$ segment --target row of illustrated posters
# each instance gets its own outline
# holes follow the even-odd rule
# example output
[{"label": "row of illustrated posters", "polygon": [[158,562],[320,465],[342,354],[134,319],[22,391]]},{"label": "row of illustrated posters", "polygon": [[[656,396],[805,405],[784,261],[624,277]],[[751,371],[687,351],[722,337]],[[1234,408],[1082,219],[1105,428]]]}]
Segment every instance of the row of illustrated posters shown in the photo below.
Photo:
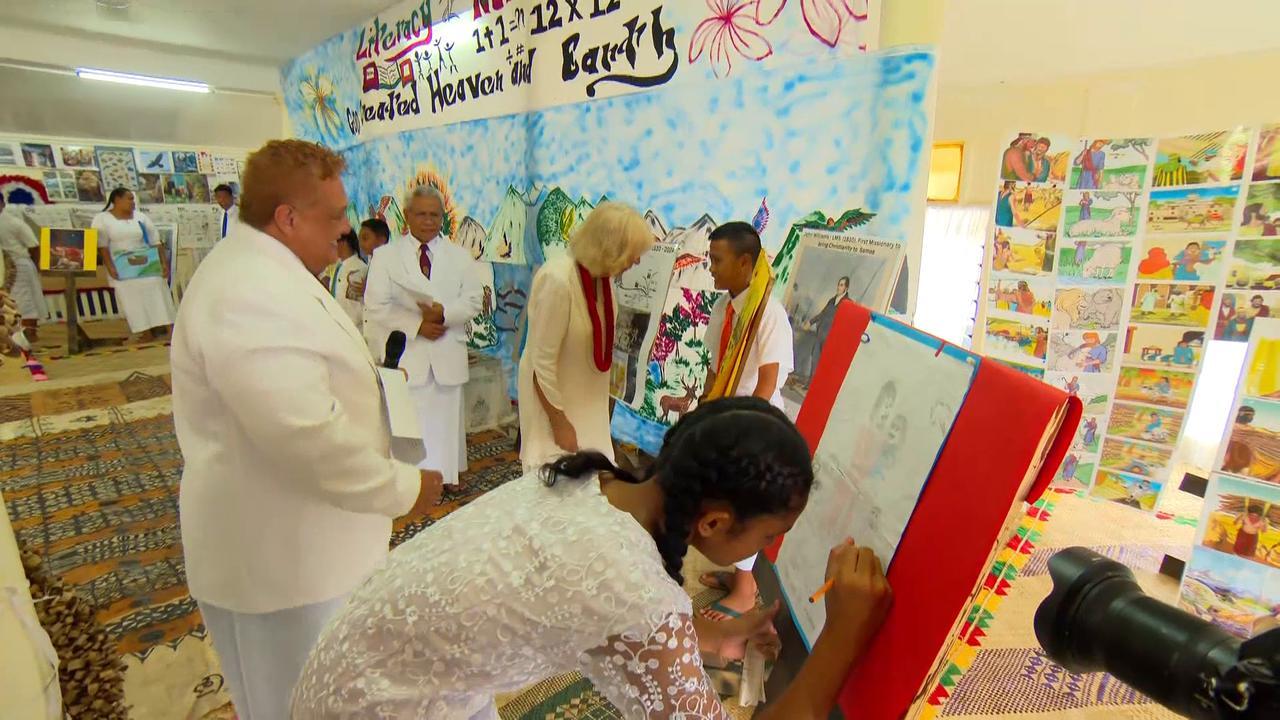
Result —
[{"label": "row of illustrated posters", "polygon": [[0,166],[11,166],[37,170],[51,202],[103,203],[113,188],[124,187],[135,191],[139,202],[146,205],[201,203],[212,203],[211,189],[222,183],[238,186],[243,168],[242,160],[201,150],[147,150],[130,147],[65,145],[31,142],[14,143],[0,142]]},{"label": "row of illustrated posters", "polygon": [[1280,318],[1256,319],[1242,376],[1236,393],[1232,421],[1225,432],[1210,481],[1193,548],[1183,576],[1179,605],[1245,639],[1280,626],[1280,485],[1275,484],[1280,470]]},{"label": "row of illustrated posters", "polygon": [[1059,481],[1088,488],[1092,495],[1150,511],[1166,483],[1209,339],[1247,342],[1256,320],[1280,311],[1280,124],[1164,138],[1067,138],[1031,132],[1015,134],[1001,156],[991,241],[986,252],[991,268],[985,301],[982,352],[1081,398],[1085,413],[1073,445],[1059,472]]}]

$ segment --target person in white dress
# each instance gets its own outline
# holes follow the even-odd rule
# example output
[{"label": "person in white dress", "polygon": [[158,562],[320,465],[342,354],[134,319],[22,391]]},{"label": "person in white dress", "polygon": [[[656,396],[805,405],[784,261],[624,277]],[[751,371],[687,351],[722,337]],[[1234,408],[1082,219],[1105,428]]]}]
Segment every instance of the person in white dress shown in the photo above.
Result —
[{"label": "person in white dress", "polygon": [[[450,515],[392,551],[389,562],[354,593],[349,603],[324,631],[293,694],[293,720],[341,720],[363,718],[497,719],[494,696],[567,671],[580,671],[628,718],[729,718],[704,671],[700,654],[735,636],[769,637],[778,605],[720,624],[695,616],[681,580],[684,558],[690,544],[715,563],[727,564],[757,552],[790,529],[805,506],[814,477],[806,442],[782,412],[757,398],[729,398],[709,403],[684,417],[667,434],[662,450],[645,479],[631,477],[598,452],[575,453],[508,483]],[[828,564],[827,623],[790,688],[756,717],[762,720],[827,717],[852,665],[865,651],[887,612],[891,596],[879,562],[870,550],[847,543],[832,551]]]},{"label": "person in white dress", "polygon": [[48,317],[48,310],[43,295],[43,290],[36,263],[39,243],[34,233],[24,220],[19,208],[7,206],[4,197],[0,193],[0,250],[14,265],[15,273],[11,293],[21,315],[24,335],[29,342],[38,339],[38,323]]},{"label": "person in white dress", "polygon": [[407,372],[409,389],[418,411],[426,455],[420,467],[441,472],[447,484],[456,484],[461,471],[467,469],[465,425],[462,389],[469,377],[467,325],[483,308],[484,284],[480,267],[469,252],[442,235],[444,202],[438,190],[425,185],[413,188],[405,198],[404,211],[409,231],[375,252],[370,262],[364,295],[366,318],[380,331],[370,342],[372,354],[381,359],[390,332],[402,331],[408,341],[399,366]]},{"label": "person in white dress", "polygon": [[[709,236],[710,269],[717,289],[725,291],[713,305],[704,342],[710,354],[710,369],[704,387],[710,389],[715,385],[716,375],[736,318],[743,310],[757,260],[763,251],[759,234],[749,223],[737,221],[717,227]],[[792,329],[784,307],[772,293],[766,301],[752,344],[745,355],[735,395],[759,397],[783,411],[782,388],[794,367]],[[727,596],[703,612],[711,619],[723,619],[751,609],[756,604],[757,586],[753,574],[756,557],[752,556],[736,563],[734,573],[709,573],[700,579],[704,585],[727,592]]]},{"label": "person in white dress", "polygon": [[357,235],[353,232],[348,232],[339,238],[337,247],[338,261],[332,267],[328,285],[331,294],[347,313],[357,327],[362,327],[364,310],[363,301],[364,285],[367,273],[367,264],[360,258]]},{"label": "person in white dress", "polygon": [[[98,247],[120,310],[125,316],[131,333],[138,339],[154,340],[167,333],[174,323],[176,311],[167,281],[170,276],[169,258],[162,245],[158,231],[148,216],[136,209],[134,192],[124,188],[116,188],[111,192],[105,208],[92,220],[92,227],[98,231]],[[115,259],[122,253],[140,249],[149,246],[158,247],[164,275],[122,279]]]},{"label": "person in white dress", "polygon": [[613,459],[609,412],[609,392],[617,302],[613,295],[613,278],[636,264],[656,240],[641,215],[626,205],[606,201],[594,209],[569,240],[567,254],[548,260],[535,275],[528,303],[528,330],[519,368],[520,455],[525,470],[540,466],[563,453],[591,448]]},{"label": "person in white dress", "polygon": [[276,140],[251,154],[246,164],[242,222],[210,252],[182,301],[171,353],[174,423],[184,462],[179,498],[179,521],[188,586],[208,630],[239,720],[279,720],[288,714],[291,691],[322,628],[366,577],[386,561],[393,517],[425,514],[441,496],[440,476],[392,459],[389,425],[374,361],[356,326],[316,280],[316,274],[335,258],[335,238],[348,229],[341,157],[324,147],[298,140]]}]

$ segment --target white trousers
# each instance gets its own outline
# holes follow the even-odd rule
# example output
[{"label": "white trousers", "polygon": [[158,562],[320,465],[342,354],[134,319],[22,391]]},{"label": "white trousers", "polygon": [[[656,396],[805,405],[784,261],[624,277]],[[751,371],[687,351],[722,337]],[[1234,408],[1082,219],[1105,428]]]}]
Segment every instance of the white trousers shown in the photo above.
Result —
[{"label": "white trousers", "polygon": [[435,382],[435,376],[432,372],[425,384],[410,386],[410,393],[414,400],[421,425],[426,458],[417,466],[421,469],[434,470],[442,473],[445,484],[457,484],[460,471],[467,470],[465,421],[463,399],[463,387],[459,385],[441,385]]},{"label": "white trousers", "polygon": [[332,617],[343,608],[349,596],[345,595],[330,601],[269,613],[256,614],[236,613],[197,601],[221,664],[222,672],[239,720],[289,720],[292,692],[322,631]]}]

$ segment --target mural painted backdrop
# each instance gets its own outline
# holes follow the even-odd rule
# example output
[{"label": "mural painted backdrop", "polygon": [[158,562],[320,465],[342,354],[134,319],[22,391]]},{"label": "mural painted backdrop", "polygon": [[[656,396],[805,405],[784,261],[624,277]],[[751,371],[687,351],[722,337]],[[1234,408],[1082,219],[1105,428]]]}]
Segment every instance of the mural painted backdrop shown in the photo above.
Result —
[{"label": "mural painted backdrop", "polygon": [[877,45],[880,0],[513,0],[406,0],[287,63],[282,77],[286,103],[299,137],[343,148],[385,134],[616,96],[680,82],[729,76],[754,63],[770,65],[805,59],[831,59],[855,54]]},{"label": "mural painted backdrop", "polygon": [[[494,267],[484,314],[472,325],[472,347],[504,359],[513,391],[525,305],[534,266],[563,249],[568,235],[602,198],[623,201],[641,210],[672,261],[671,276],[646,275],[654,286],[634,293],[654,298],[642,344],[627,333],[629,366],[643,365],[642,382],[615,416],[615,432],[622,438],[650,449],[700,389],[706,362],[698,348],[712,292],[706,268],[706,236],[718,222],[755,218],[768,246],[778,251],[774,269],[786,277],[799,227],[860,228],[871,236],[906,245],[910,227],[923,213],[923,189],[917,181],[928,144],[928,100],[935,59],[929,51],[859,54],[861,17],[852,13],[830,28],[806,16],[809,3],[714,1],[667,4],[663,22],[680,50],[678,71],[670,80],[620,95],[617,83],[598,86],[597,98],[539,95],[486,105],[496,116],[469,119],[464,115],[388,119],[375,134],[367,119],[357,132],[316,109],[313,76],[332,78],[325,107],[363,102],[353,61],[361,29],[342,34],[284,68],[290,114],[299,135],[341,148],[348,161],[346,180],[354,220],[378,214],[403,231],[398,199],[412,186],[431,183],[445,194],[447,234]],[[541,69],[545,40],[536,40],[533,71],[560,74],[564,42],[545,54],[555,67]],[[598,2],[625,22],[650,2]],[[598,55],[632,73],[626,43]],[[585,14],[582,34],[615,16]],[[490,23],[489,14],[476,21],[469,14],[446,22]],[[810,62],[825,52],[832,62]]]}]

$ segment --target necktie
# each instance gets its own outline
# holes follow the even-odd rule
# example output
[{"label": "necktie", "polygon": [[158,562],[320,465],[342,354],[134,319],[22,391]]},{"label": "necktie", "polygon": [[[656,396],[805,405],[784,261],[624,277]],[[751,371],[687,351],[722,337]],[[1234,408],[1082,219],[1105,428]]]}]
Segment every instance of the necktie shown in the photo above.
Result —
[{"label": "necktie", "polygon": [[424,277],[430,280],[432,263],[427,243],[421,243],[419,253],[419,264]]},{"label": "necktie", "polygon": [[222,230],[221,237],[225,238],[228,232],[229,212],[224,209],[224,216],[222,224]]},{"label": "necktie", "polygon": [[726,311],[724,324],[722,328],[719,348],[718,361],[723,364],[725,355],[733,329],[733,324],[735,312],[733,305],[730,302],[726,307]]}]

